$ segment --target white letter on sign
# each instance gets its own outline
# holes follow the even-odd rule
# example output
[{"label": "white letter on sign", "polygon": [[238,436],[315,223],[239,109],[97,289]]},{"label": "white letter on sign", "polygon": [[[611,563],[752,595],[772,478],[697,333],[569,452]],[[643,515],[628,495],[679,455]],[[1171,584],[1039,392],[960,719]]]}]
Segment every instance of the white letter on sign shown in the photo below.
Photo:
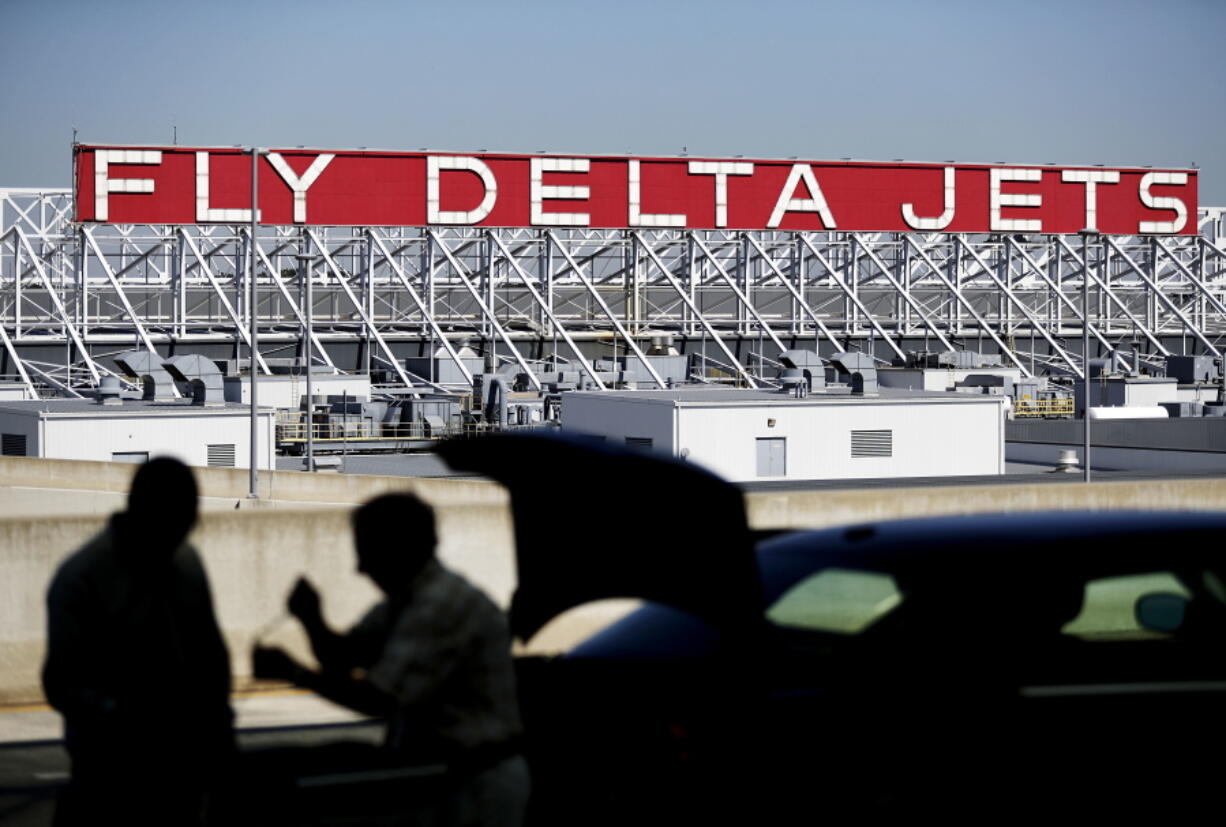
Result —
[{"label": "white letter on sign", "polygon": [[1120,176],[1118,171],[1110,170],[1062,170],[1062,181],[1085,183],[1085,229],[1097,230],[1096,215],[1096,187],[1098,183],[1114,184],[1119,182]]},{"label": "white letter on sign", "polygon": [[587,159],[546,158],[534,157],[530,159],[530,222],[534,225],[573,226],[587,226],[590,222],[590,213],[547,213],[542,210],[542,200],[587,200],[590,196],[590,188],[585,186],[552,186],[542,185],[543,172],[557,172],[588,173],[591,162]]},{"label": "white letter on sign", "polygon": [[100,150],[95,150],[95,199],[94,220],[107,221],[109,216],[108,201],[108,194],[112,192],[133,193],[154,193],[154,183],[153,179],[108,179],[108,168],[110,164],[124,164],[157,165],[161,164],[161,152],[153,150]]},{"label": "white letter on sign", "polygon": [[726,162],[690,161],[688,169],[689,173],[695,175],[713,175],[715,179],[715,226],[719,228],[726,227],[728,222],[727,211],[727,180],[729,175],[752,175],[754,166],[752,162]]},{"label": "white letter on sign", "polygon": [[[767,224],[767,228],[777,228],[786,212],[792,211],[803,212],[816,212],[821,216],[825,229],[832,229],[836,227],[835,221],[810,166],[806,164],[794,164]],[[797,185],[802,179],[805,183],[812,197],[807,199],[794,199],[790,197],[795,191]]]},{"label": "white letter on sign", "polygon": [[935,231],[944,230],[952,222],[955,212],[955,167],[944,167],[944,188],[943,213],[937,217],[920,217],[916,215],[913,203],[904,203],[901,208],[904,220],[912,229]]},{"label": "white letter on sign", "polygon": [[1176,214],[1176,219],[1172,221],[1139,221],[1139,233],[1178,233],[1186,226],[1188,212],[1185,202],[1179,198],[1154,196],[1149,192],[1152,185],[1186,185],[1188,176],[1182,172],[1149,172],[1142,177],[1139,187],[1139,197],[1144,205],[1152,209],[1173,210]]},{"label": "white letter on sign", "polygon": [[293,223],[306,223],[307,218],[306,199],[306,192],[335,156],[331,154],[322,154],[316,157],[301,177],[297,176],[279,153],[268,153],[268,161],[289,187],[294,194],[293,203]]},{"label": "white letter on sign", "polygon": [[[427,222],[431,224],[475,224],[486,218],[491,212],[496,201],[497,193],[496,179],[487,164],[472,156],[428,156],[427,161],[428,168],[427,183]],[[476,209],[468,211],[440,211],[440,170],[459,170],[472,172],[481,178],[485,191],[484,198]]]},{"label": "white letter on sign", "polygon": [[246,223],[251,221],[251,209],[223,208],[210,208],[210,160],[209,153],[205,151],[196,152],[196,219],[198,223],[214,222],[237,223]]},{"label": "white letter on sign", "polygon": [[630,160],[628,164],[629,210],[629,225],[633,227],[684,227],[687,219],[686,214],[647,214],[641,213],[641,164],[639,160]]},{"label": "white letter on sign", "polygon": [[1001,210],[1002,206],[1021,207],[1040,207],[1043,199],[1037,194],[1001,193],[1001,181],[1019,181],[1036,182],[1041,180],[1041,171],[1037,169],[1020,169],[993,167],[990,176],[990,221],[989,230],[994,231],[1041,232],[1041,221],[1037,219],[1001,219]]}]

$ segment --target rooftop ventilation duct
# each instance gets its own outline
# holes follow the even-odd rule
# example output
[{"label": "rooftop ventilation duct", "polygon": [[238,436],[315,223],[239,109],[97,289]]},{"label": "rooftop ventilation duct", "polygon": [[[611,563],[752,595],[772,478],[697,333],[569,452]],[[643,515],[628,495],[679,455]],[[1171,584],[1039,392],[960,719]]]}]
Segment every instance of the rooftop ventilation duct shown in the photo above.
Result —
[{"label": "rooftop ventilation duct", "polygon": [[808,391],[825,386],[824,362],[816,352],[802,349],[795,349],[782,352],[778,359],[783,368],[780,377],[781,381],[785,380],[788,371],[795,370],[805,379]]},{"label": "rooftop ventilation duct", "polygon": [[190,354],[172,358],[163,362],[163,366],[175,380],[187,383],[192,395],[192,405],[216,407],[224,406],[224,377],[220,370],[212,360],[197,354]]},{"label": "rooftop ventilation duct", "polygon": [[135,350],[120,354],[114,358],[116,365],[127,375],[138,377],[141,381],[143,389],[142,400],[170,400],[178,397],[172,376],[162,366],[163,358],[144,350]]},{"label": "rooftop ventilation duct", "polygon": [[508,421],[508,396],[509,388],[505,376],[488,372],[474,377],[474,402],[480,400],[481,409],[486,422],[496,423],[505,427]]},{"label": "rooftop ventilation duct", "polygon": [[845,352],[834,354],[829,360],[837,374],[839,381],[850,384],[852,393],[858,395],[878,393],[878,385],[876,364],[873,358],[866,354],[858,352]]}]

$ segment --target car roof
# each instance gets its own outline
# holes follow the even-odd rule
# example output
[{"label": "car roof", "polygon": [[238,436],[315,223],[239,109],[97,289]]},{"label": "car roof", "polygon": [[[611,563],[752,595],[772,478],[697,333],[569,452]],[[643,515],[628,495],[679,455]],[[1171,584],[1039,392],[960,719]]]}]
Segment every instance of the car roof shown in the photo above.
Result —
[{"label": "car roof", "polygon": [[1221,540],[1226,530],[1226,512],[1037,512],[1018,514],[988,514],[899,520],[788,534],[760,544],[759,559],[766,580],[772,571],[803,566],[810,569],[840,566],[888,572],[912,582],[1006,572],[1030,578],[1081,578],[1159,569],[1203,568],[1216,569],[1226,566]]}]

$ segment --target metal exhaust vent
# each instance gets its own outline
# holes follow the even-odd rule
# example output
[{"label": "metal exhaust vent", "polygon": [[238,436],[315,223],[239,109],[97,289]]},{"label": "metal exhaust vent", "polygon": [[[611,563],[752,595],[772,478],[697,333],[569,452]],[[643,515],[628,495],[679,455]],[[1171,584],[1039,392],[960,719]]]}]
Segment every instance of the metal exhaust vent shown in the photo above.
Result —
[{"label": "metal exhaust vent", "polygon": [[104,376],[101,379],[96,392],[96,402],[101,405],[114,406],[122,405],[121,390],[119,380],[113,376]]}]

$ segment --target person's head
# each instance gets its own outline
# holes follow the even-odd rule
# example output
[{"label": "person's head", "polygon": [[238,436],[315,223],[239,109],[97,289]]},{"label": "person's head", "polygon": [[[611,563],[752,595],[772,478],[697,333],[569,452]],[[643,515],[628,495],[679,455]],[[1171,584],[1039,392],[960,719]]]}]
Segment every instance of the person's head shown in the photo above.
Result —
[{"label": "person's head", "polygon": [[386,494],[373,499],[356,510],[353,515],[354,540],[358,559],[358,570],[369,577],[386,595],[393,596],[402,592],[417,574],[434,556],[436,540],[433,510],[411,494]]},{"label": "person's head", "polygon": [[172,551],[180,545],[190,532],[196,521],[198,490],[192,471],[178,460],[160,456],[140,466],[132,482],[127,505],[127,521],[132,531],[136,532],[153,547]]}]

